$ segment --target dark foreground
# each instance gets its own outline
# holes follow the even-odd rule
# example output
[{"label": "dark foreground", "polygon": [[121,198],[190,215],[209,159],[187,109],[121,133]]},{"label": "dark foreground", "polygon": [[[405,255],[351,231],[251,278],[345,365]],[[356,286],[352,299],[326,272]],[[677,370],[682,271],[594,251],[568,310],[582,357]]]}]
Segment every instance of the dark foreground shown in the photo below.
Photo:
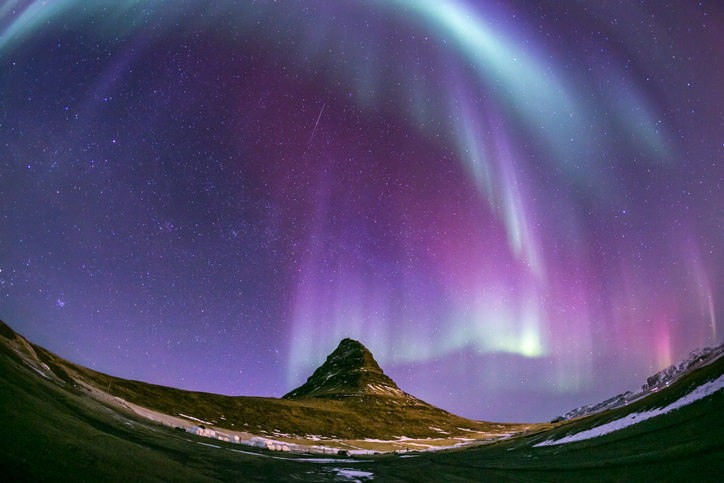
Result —
[{"label": "dark foreground", "polygon": [[0,352],[0,416],[4,425],[0,434],[0,480],[6,481],[360,481],[419,482],[429,481],[594,482],[631,481],[724,481],[724,391],[663,415],[604,436],[580,442],[535,448],[534,444],[604,423],[631,412],[666,405],[703,382],[724,373],[724,359],[698,370],[665,390],[620,410],[606,412],[559,426],[553,430],[468,449],[430,453],[349,458],[317,458],[306,455],[289,455],[197,437],[146,421],[110,408],[45,378],[6,351]]}]

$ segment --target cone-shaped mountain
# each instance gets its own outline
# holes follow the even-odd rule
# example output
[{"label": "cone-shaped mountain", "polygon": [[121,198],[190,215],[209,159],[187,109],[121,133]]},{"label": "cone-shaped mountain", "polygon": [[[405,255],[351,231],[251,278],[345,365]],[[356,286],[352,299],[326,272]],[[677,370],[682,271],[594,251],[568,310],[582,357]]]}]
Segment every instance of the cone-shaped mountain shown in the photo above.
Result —
[{"label": "cone-shaped mountain", "polygon": [[397,398],[414,398],[400,390],[397,386],[383,371],[375,360],[371,352],[361,343],[352,339],[346,338],[340,342],[339,346],[328,356],[326,361],[309,377],[305,384],[283,396],[284,399],[294,399],[314,397],[319,398],[332,398],[336,399],[354,396],[370,395]]}]

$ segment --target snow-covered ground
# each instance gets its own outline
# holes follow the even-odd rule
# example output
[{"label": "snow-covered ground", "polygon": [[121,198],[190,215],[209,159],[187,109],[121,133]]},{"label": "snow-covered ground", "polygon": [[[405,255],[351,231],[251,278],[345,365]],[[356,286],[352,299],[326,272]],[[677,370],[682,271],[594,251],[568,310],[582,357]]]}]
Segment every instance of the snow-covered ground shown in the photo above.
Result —
[{"label": "snow-covered ground", "polygon": [[179,413],[178,416],[191,420],[204,424],[208,425],[212,425],[213,424],[212,422],[204,421],[200,419],[190,416]]},{"label": "snow-covered ground", "polygon": [[360,481],[359,478],[370,479],[374,477],[373,473],[364,471],[341,468],[333,468],[332,470],[337,472],[337,476],[346,479],[350,481]]},{"label": "snow-covered ground", "polygon": [[661,415],[689,404],[713,394],[724,387],[724,374],[715,380],[706,383],[698,387],[690,393],[671,404],[663,408],[659,408],[639,413],[632,413],[625,417],[579,433],[568,436],[558,440],[548,440],[535,445],[535,447],[556,445],[585,440],[604,435]]}]

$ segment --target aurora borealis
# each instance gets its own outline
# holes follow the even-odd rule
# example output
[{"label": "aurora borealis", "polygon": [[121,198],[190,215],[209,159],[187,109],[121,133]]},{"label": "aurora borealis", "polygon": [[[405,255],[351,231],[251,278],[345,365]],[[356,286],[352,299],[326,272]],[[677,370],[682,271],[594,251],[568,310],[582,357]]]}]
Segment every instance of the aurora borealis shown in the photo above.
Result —
[{"label": "aurora borealis", "polygon": [[0,318],[29,339],[74,362],[124,378],[231,395],[280,396],[303,382],[345,336],[362,341],[402,390],[463,417],[501,421],[542,421],[634,388],[693,349],[721,342],[724,292],[724,7],[715,2],[597,2],[348,1],[207,2],[66,0],[54,2],[9,2],[0,13]]}]

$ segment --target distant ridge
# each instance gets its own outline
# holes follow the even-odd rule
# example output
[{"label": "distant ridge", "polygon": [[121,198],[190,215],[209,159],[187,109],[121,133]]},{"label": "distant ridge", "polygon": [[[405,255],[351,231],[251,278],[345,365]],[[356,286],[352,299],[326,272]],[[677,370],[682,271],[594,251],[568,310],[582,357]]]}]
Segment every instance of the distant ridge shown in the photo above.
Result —
[{"label": "distant ridge", "polygon": [[364,345],[357,341],[346,337],[327,358],[325,362],[309,377],[305,384],[283,396],[283,399],[318,398],[332,398],[337,399],[346,397],[370,395],[399,398],[415,398],[400,390],[393,380],[386,375],[375,360],[372,354]]},{"label": "distant ridge", "polygon": [[724,342],[718,345],[694,350],[678,363],[668,367],[648,378],[646,383],[642,385],[640,389],[623,393],[596,404],[591,404],[574,409],[555,419],[551,422],[558,422],[590,415],[607,409],[611,409],[625,405],[669,385],[686,374],[718,358],[724,354]]}]

